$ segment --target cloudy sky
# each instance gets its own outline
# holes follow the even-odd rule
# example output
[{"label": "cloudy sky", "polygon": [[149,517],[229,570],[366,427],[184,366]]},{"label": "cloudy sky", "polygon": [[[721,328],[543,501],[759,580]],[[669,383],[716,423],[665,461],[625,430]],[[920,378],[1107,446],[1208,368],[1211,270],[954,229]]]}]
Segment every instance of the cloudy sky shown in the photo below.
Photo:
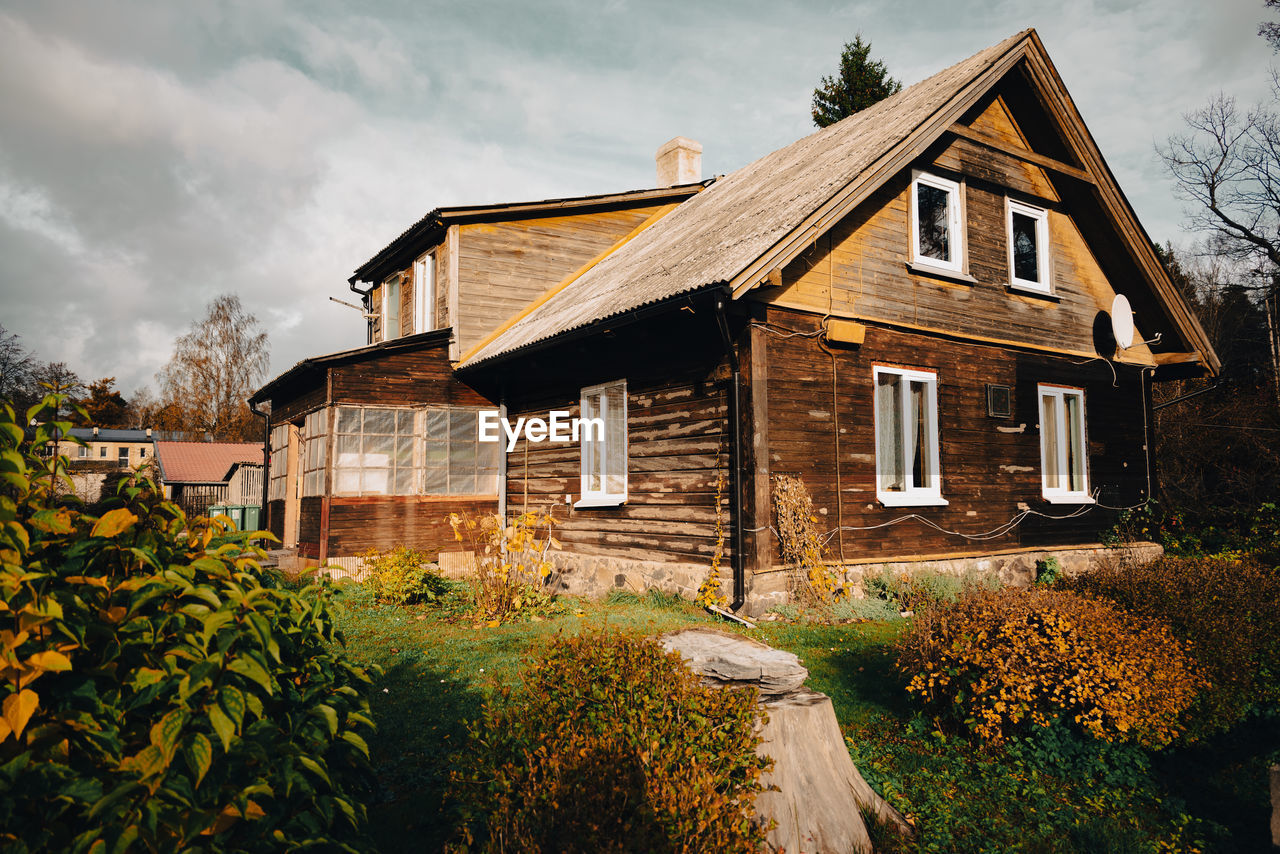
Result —
[{"label": "cloudy sky", "polygon": [[834,71],[842,44],[860,30],[896,76],[910,84],[1027,26],[1036,27],[1102,150],[1153,239],[1187,243],[1180,206],[1152,148],[1180,127],[1182,115],[1222,89],[1250,102],[1265,95],[1271,51],[1255,32],[1267,15],[1260,0],[1121,2],[890,0],[859,2],[572,0],[369,3],[252,1],[223,2],[0,0],[0,322],[45,360],[64,360],[85,379],[114,375],[126,393],[153,381],[174,341],[217,293],[235,292],[271,333],[273,375],[301,358],[364,343],[359,314],[327,300],[351,297],[345,282],[352,270],[432,207],[589,194],[652,186],[654,150],[675,134],[702,141],[704,175],[726,173],[811,131],[809,100],[820,75]]}]

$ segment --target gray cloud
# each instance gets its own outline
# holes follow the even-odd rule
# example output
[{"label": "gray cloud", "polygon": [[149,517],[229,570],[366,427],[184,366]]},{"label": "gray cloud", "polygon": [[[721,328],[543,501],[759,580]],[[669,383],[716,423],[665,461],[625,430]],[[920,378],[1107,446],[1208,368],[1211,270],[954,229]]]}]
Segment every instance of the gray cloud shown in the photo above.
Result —
[{"label": "gray cloud", "polygon": [[1270,50],[1255,34],[1262,3],[1082,2],[705,2],[384,3],[355,10],[343,3],[237,2],[182,4],[117,0],[80,4],[56,1],[10,3],[0,10],[0,321],[47,359],[65,359],[86,378],[115,374],[127,391],[151,381],[177,336],[215,294],[234,290],[271,330],[274,372],[306,356],[361,343],[364,329],[355,313],[326,300],[344,294],[349,271],[435,205],[543,198],[648,186],[655,148],[676,133],[702,140],[706,173],[724,173],[809,132],[808,97],[821,74],[833,72],[842,43],[861,29],[895,74],[911,83],[1024,27],[1035,24],[1122,185],[1154,239],[1183,239],[1180,209],[1151,148],[1180,127],[1181,115],[1221,89],[1251,101],[1264,93]]}]

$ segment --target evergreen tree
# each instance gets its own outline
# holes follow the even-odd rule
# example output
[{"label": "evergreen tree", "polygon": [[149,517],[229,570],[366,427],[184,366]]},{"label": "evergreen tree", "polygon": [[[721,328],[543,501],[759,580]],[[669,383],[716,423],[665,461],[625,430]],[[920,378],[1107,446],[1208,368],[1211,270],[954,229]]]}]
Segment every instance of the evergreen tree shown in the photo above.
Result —
[{"label": "evergreen tree", "polygon": [[891,77],[884,63],[870,58],[871,44],[858,33],[854,41],[846,43],[841,56],[839,73],[836,77],[824,76],[813,94],[812,117],[815,125],[823,128],[864,109],[900,91],[902,87],[901,82]]}]

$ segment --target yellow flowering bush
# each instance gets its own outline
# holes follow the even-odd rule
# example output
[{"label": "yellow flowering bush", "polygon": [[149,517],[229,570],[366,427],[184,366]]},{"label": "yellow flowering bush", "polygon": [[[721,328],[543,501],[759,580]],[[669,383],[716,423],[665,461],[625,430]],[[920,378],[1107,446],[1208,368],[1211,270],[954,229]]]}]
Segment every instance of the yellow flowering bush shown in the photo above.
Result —
[{"label": "yellow flowering bush", "polygon": [[1183,713],[1207,684],[1194,668],[1185,648],[1162,622],[1129,614],[1104,601],[1052,589],[974,590],[952,606],[932,608],[917,617],[898,645],[898,667],[909,679],[907,690],[936,708],[956,714],[978,735],[997,744],[1020,725],[1048,726],[1054,719],[1065,718],[1100,740],[1132,742],[1149,747],[1165,746],[1184,729]]},{"label": "yellow flowering bush", "polygon": [[474,610],[471,615],[476,621],[498,623],[548,608],[552,599],[545,589],[555,571],[549,553],[561,547],[551,532],[555,521],[551,514],[536,510],[514,515],[506,523],[497,513],[476,517],[452,513],[447,517],[457,541],[469,544],[476,554],[476,566],[473,580]]},{"label": "yellow flowering bush", "polygon": [[364,579],[364,584],[378,600],[395,605],[405,605],[421,602],[436,603],[447,589],[447,584],[436,565],[430,562],[427,554],[402,546],[385,552],[372,548],[360,555],[367,573]]}]

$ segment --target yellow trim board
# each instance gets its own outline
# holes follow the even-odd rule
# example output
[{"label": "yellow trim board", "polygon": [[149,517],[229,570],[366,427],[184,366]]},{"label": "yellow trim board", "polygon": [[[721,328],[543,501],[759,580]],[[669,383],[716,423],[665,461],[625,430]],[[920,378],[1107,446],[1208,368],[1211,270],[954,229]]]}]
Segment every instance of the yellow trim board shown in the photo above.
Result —
[{"label": "yellow trim board", "polygon": [[662,206],[618,241],[532,301],[521,310],[484,337],[455,363],[455,367],[462,366],[474,355],[532,312],[646,229],[678,207],[683,202],[678,202]]}]

